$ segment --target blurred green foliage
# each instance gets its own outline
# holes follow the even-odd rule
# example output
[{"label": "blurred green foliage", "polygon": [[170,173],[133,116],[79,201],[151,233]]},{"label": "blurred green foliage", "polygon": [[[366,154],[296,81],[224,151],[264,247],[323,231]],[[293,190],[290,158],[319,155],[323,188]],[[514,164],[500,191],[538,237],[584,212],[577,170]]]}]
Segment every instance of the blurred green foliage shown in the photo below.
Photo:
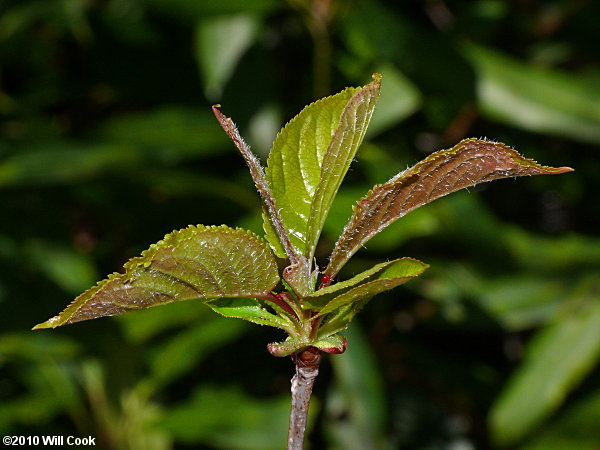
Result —
[{"label": "blurred green foliage", "polygon": [[209,106],[218,101],[263,158],[281,124],[316,97],[367,82],[374,71],[383,73],[382,96],[369,135],[329,217],[318,259],[326,256],[353,203],[366,190],[432,152],[470,136],[498,139],[545,163],[575,167],[575,174],[496,183],[447,197],[407,216],[375,239],[347,266],[344,277],[385,259],[412,255],[433,265],[426,276],[371,302],[348,335],[350,346],[347,354],[330,357],[317,382],[310,440],[315,448],[451,448],[596,449],[599,441],[600,251],[598,192],[600,125],[600,4],[592,1],[545,0],[513,2],[499,0],[398,2],[379,0],[242,0],[219,2],[203,0],[6,0],[0,3],[0,195],[3,212],[0,228],[0,429],[3,434],[96,436],[102,448],[280,448],[285,437],[291,363],[267,355],[264,343],[282,338],[273,331],[218,317],[202,305],[188,302],[46,332],[30,333],[29,328],[53,314],[75,295],[172,230],[194,223],[240,225],[260,232],[259,202],[243,163],[210,113]]}]

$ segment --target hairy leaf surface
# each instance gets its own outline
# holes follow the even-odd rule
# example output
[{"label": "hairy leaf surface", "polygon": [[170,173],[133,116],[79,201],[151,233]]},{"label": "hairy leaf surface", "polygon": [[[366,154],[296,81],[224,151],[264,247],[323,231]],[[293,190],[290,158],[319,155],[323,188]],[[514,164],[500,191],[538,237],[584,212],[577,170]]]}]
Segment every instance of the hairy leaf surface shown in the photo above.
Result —
[{"label": "hairy leaf surface", "polygon": [[[266,173],[267,179],[293,246],[297,253],[309,257],[314,249],[322,223],[334,196],[364,135],[365,130],[373,110],[375,100],[379,91],[380,79],[379,78],[363,88],[349,88],[333,96],[322,99],[306,107],[281,130],[276,139],[270,152]],[[273,243],[274,248],[281,247],[281,244]],[[268,234],[269,241],[273,238],[273,233]]]},{"label": "hairy leaf surface", "polygon": [[265,223],[264,227],[267,239],[270,243],[276,255],[282,257],[288,256],[292,263],[297,263],[302,262],[293,248],[288,236],[288,232],[283,223],[280,214],[263,169],[258,159],[252,152],[250,148],[242,138],[236,126],[232,120],[221,113],[218,109],[219,105],[214,105],[212,109],[218,121],[224,130],[232,140],[242,155],[247,164],[256,187],[263,201],[263,211]]},{"label": "hairy leaf surface", "polygon": [[397,175],[384,184],[375,187],[355,205],[353,214],[335,246],[325,273],[334,277],[351,256],[371,238],[393,222],[416,208],[457,190],[483,182],[497,179],[529,175],[558,174],[573,171],[567,167],[556,168],[543,166],[530,159],[525,158],[505,144],[476,139],[465,139],[451,149],[435,152],[421,162]]},{"label": "hairy leaf surface", "polygon": [[198,225],[170,233],[161,241],[153,245],[140,256],[129,261],[124,266],[126,270],[124,274],[115,273],[78,297],[62,313],[33,328],[51,328],[80,321],[117,314],[181,300],[196,299],[212,299],[226,297],[259,298],[268,297],[279,280],[276,263],[270,250],[257,236],[246,230],[229,228],[225,226],[209,227]]}]

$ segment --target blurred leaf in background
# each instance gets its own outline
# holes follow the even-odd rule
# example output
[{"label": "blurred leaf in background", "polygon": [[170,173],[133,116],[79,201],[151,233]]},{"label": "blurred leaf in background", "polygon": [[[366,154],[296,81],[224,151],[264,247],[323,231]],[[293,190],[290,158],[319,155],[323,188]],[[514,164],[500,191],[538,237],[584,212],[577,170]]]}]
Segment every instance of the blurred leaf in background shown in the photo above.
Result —
[{"label": "blurred leaf in background", "polygon": [[223,89],[233,73],[238,62],[245,52],[252,44],[260,24],[255,16],[247,15],[238,15],[236,16],[226,16],[222,18],[214,18],[206,19],[198,24],[196,31],[197,58],[204,81],[205,87],[205,93],[208,99],[215,100],[221,96]]},{"label": "blurred leaf in background", "polygon": [[597,85],[582,77],[564,74],[559,71],[524,64],[484,47],[468,46],[466,51],[479,74],[477,89],[481,109],[492,118],[530,131],[566,136],[578,141],[598,144],[600,140],[600,92]]},{"label": "blurred leaf in background", "polygon": [[382,95],[368,134],[330,212],[316,256],[322,266],[358,197],[436,149],[450,147],[463,138],[484,136],[510,144],[529,157],[577,169],[565,177],[500,182],[443,198],[404,217],[361,249],[342,275],[348,278],[382,261],[410,255],[432,264],[426,277],[370,303],[347,336],[351,346],[345,355],[331,356],[314,391],[324,408],[315,414],[310,439],[314,448],[459,448],[594,449],[598,447],[598,321],[600,254],[599,178],[600,4],[591,1],[511,2],[500,0],[397,2],[386,0],[241,0],[221,2],[198,0],[7,0],[0,4],[0,334],[0,429],[11,435],[93,435],[107,448],[279,448],[284,441],[292,365],[268,356],[263,342],[281,339],[277,331],[250,327],[212,314],[204,305],[189,302],[33,335],[28,330],[99,279],[172,230],[198,223],[239,225],[262,233],[259,204],[244,165],[210,113],[210,104],[222,103],[263,159],[278,129],[303,105],[348,86],[362,86],[374,71],[383,74]]}]

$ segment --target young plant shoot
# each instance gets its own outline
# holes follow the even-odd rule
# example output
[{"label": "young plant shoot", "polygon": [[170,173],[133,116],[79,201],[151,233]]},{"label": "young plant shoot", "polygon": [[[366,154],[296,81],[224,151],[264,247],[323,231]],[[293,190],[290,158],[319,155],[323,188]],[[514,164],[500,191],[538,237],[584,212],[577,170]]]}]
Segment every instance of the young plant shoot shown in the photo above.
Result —
[{"label": "young plant shoot", "polygon": [[[287,449],[302,449],[309,401],[322,352],[336,354],[344,352],[348,343],[340,334],[373,296],[396,287],[423,273],[429,266],[416,259],[404,257],[381,263],[346,280],[336,280],[340,270],[366,242],[395,221],[416,208],[457,190],[491,180],[528,175],[559,174],[573,170],[567,167],[546,167],[526,158],[504,144],[480,139],[464,139],[451,149],[435,152],[422,161],[374,188],[358,201],[323,270],[315,262],[315,252],[328,212],[345,175],[364,137],[380,92],[381,76],[375,73],[372,82],[363,87],[348,89],[308,105],[280,131],[274,142],[265,169],[240,135],[234,123],[214,106],[213,111],[219,123],[237,146],[247,164],[263,204],[264,240],[250,231],[226,226],[193,226],[170,233],[165,238],[125,264],[125,272],[113,274],[76,298],[62,313],[34,327],[39,330],[183,300],[200,300],[219,314],[281,329],[287,333],[287,339],[266,346],[274,356],[291,356],[297,369],[292,381],[292,407]],[[285,268],[279,274],[277,258],[286,260]]]}]

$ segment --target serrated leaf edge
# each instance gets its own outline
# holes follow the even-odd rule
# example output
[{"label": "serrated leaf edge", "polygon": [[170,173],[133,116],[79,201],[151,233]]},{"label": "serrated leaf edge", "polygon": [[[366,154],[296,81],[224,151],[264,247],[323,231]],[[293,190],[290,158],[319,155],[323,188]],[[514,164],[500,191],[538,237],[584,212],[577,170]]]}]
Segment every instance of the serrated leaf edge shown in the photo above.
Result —
[{"label": "serrated leaf edge", "polygon": [[[306,255],[309,260],[313,259],[317,244],[322,231],[322,228],[338,190],[365,136],[380,93],[382,77],[379,73],[372,74],[373,81],[362,87],[356,89],[352,96],[347,102],[340,115],[338,125],[331,137],[326,151],[323,157],[323,165],[321,168],[320,181],[314,195],[311,207],[310,214],[307,224],[307,242]],[[373,101],[373,107],[370,114],[366,119],[362,133],[357,139],[358,143],[351,157],[348,159],[344,169],[342,175],[337,177],[337,187],[329,199],[329,204],[323,207],[323,202],[326,201],[325,192],[326,186],[324,180],[331,180],[328,168],[324,167],[326,161],[329,155],[332,154],[333,145],[338,134],[344,135],[348,131],[342,122],[345,116],[356,102],[360,104],[361,97],[365,91],[374,91],[374,96],[367,98],[369,102]],[[352,131],[356,131],[355,127]]]},{"label": "serrated leaf edge", "polygon": [[[355,303],[364,299],[365,298],[374,296],[392,289],[411,280],[412,279],[423,274],[430,266],[430,265],[414,258],[401,258],[411,260],[420,264],[420,270],[413,275],[393,277],[376,278],[376,279],[357,285],[335,297],[320,309],[318,313],[315,317],[321,317],[331,313],[340,308],[346,306],[346,304],[333,307],[331,305],[335,304],[337,299],[338,303],[341,296],[351,296],[352,293],[367,286],[383,283],[387,281],[392,282],[393,285],[375,294],[369,294],[361,298],[358,298],[347,304]],[[393,284],[398,280],[399,284]]]},{"label": "serrated leaf edge", "polygon": [[[149,248],[143,251],[140,256],[134,257],[129,260],[123,265],[124,273],[118,272],[114,272],[110,274],[104,279],[97,282],[96,285],[88,289],[78,296],[70,303],[58,314],[43,322],[33,327],[32,330],[54,328],[68,323],[68,318],[65,323],[60,323],[61,317],[69,312],[71,316],[77,312],[94,294],[107,285],[117,279],[127,281],[130,277],[129,272],[135,268],[141,266],[148,267],[159,250],[163,249],[181,242],[181,235],[187,232],[196,231],[220,231],[226,233],[242,233],[255,242],[265,247],[265,249],[270,251],[269,245],[260,237],[249,230],[237,227],[233,228],[226,225],[191,225],[185,228],[173,231],[165,235],[163,239],[155,243],[151,244]],[[194,236],[184,236],[183,240],[190,239]],[[279,276],[277,276],[277,283],[279,280]],[[210,299],[202,299],[205,301]]]},{"label": "serrated leaf edge", "polygon": [[[336,243],[329,259],[329,263],[324,272],[325,275],[335,277],[341,268],[360,247],[356,247],[353,251],[344,256],[343,262],[332,265],[336,260],[336,256],[347,234],[351,234],[350,229],[357,215],[364,209],[363,205],[378,192],[389,187],[403,179],[407,179],[411,176],[418,174],[422,167],[435,159],[442,158],[453,152],[458,152],[466,143],[480,141],[500,146],[505,153],[516,163],[526,167],[534,167],[549,174],[561,174],[575,170],[566,166],[558,167],[545,166],[532,159],[522,156],[514,149],[503,143],[486,139],[470,138],[462,140],[451,148],[434,152],[413,166],[397,174],[384,183],[376,185],[372,188],[362,197],[357,202],[352,208],[353,213],[345,226]],[[362,242],[363,246],[364,243],[401,217],[396,218],[368,234]],[[423,204],[406,212],[404,215],[419,207],[425,205]],[[494,180],[483,180],[474,184],[492,181]],[[442,195],[442,197],[451,193],[455,191]],[[528,177],[533,174],[527,174]]]}]

